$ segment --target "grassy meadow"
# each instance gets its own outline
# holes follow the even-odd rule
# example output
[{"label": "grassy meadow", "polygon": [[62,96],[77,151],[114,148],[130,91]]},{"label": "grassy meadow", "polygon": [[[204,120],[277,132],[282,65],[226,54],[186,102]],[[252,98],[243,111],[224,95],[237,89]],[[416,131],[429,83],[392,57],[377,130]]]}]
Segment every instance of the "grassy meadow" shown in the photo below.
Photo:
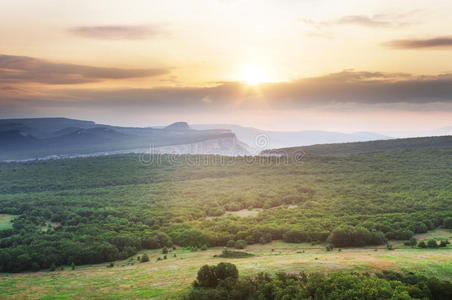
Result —
[{"label": "grassy meadow", "polygon": [[[259,272],[274,273],[280,271],[295,273],[302,271],[328,273],[340,271],[377,272],[383,270],[393,270],[437,277],[441,279],[452,280],[452,247],[435,249],[417,249],[404,246],[394,241],[395,250],[388,250],[384,247],[346,248],[327,252],[323,244],[313,245],[309,243],[296,244],[276,241],[263,245],[252,245],[243,251],[256,255],[252,257],[235,259],[214,258],[214,255],[221,253],[223,248],[219,247],[194,252],[180,248],[169,252],[166,260],[157,261],[158,257],[163,258],[160,250],[145,250],[127,260],[116,261],[113,267],[104,264],[81,266],[73,270],[68,265],[62,270],[51,272],[8,274],[0,274],[0,299],[82,299],[86,298],[105,299],[176,299],[189,291],[199,268],[205,264],[216,264],[222,261],[234,263],[238,267],[240,274],[249,275]],[[437,230],[428,233],[424,236],[416,236],[421,240],[425,238],[452,238],[452,230]],[[149,262],[139,263],[135,257],[147,253],[150,258]]]}]

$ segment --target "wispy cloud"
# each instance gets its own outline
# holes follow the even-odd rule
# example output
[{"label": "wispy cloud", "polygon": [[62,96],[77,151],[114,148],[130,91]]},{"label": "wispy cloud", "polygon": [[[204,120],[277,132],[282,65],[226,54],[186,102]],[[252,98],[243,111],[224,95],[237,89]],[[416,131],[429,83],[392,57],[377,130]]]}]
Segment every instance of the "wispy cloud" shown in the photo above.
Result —
[{"label": "wispy cloud", "polygon": [[364,15],[353,15],[345,16],[333,22],[334,24],[347,25],[356,25],[360,26],[373,28],[382,27],[391,28],[404,26],[410,24],[407,22],[402,22],[400,16],[381,14],[377,15],[370,16]]},{"label": "wispy cloud", "polygon": [[358,111],[364,107],[371,108],[380,106],[391,107],[395,109],[424,110],[429,107],[436,107],[440,104],[448,109],[452,109],[452,74],[445,74],[434,76],[420,76],[400,73],[366,72],[349,70],[318,77],[300,79],[290,82],[262,84],[257,91],[237,82],[222,83],[212,87],[173,87],[142,89],[70,89],[50,90],[46,95],[45,91],[38,95],[11,95],[0,101],[4,108],[16,106],[21,103],[23,107],[40,107],[81,108],[97,111],[107,109],[118,112],[124,110],[137,112],[146,111],[157,113],[174,113],[185,114],[229,112],[259,108],[289,110],[302,110],[312,108],[323,108],[334,107],[338,109],[345,107]]},{"label": "wispy cloud", "polygon": [[140,40],[147,39],[159,36],[166,33],[161,26],[157,25],[112,25],[108,26],[83,26],[70,28],[69,31],[74,34],[82,37],[95,39],[110,40]]},{"label": "wispy cloud", "polygon": [[57,63],[30,57],[22,56],[0,55],[0,83],[25,83],[30,82],[48,84],[79,84],[84,83],[97,82],[105,80],[135,78],[157,76],[167,74],[168,70],[159,68],[149,69],[135,69],[113,68],[100,67],[81,65],[62,63]]},{"label": "wispy cloud", "polygon": [[386,14],[364,15],[347,15],[336,19],[319,21],[307,18],[300,18],[297,20],[308,28],[306,32],[308,36],[326,38],[330,39],[334,37],[333,31],[336,26],[348,25],[365,27],[370,28],[396,28],[411,25],[416,23],[412,21],[412,17],[420,13],[416,10],[415,10],[401,14],[392,14],[388,13]]},{"label": "wispy cloud", "polygon": [[392,48],[401,49],[417,49],[436,48],[441,49],[448,48],[452,48],[452,36],[443,36],[445,37],[440,37],[425,39],[408,39],[394,40],[383,43],[384,46]]}]

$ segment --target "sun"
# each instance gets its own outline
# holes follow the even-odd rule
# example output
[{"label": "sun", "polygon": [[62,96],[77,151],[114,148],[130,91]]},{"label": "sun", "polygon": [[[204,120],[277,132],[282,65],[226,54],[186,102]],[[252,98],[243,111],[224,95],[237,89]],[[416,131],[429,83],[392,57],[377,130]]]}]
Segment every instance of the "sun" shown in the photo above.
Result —
[{"label": "sun", "polygon": [[257,85],[262,83],[268,81],[268,77],[266,73],[265,69],[260,66],[256,65],[248,65],[244,67],[243,68],[239,76],[239,80],[249,85]]}]

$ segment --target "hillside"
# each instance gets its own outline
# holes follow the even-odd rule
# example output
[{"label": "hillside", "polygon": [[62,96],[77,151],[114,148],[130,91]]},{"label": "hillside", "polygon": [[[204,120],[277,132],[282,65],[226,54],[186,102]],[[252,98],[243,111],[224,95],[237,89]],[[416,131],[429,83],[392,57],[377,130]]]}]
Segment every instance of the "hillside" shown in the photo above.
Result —
[{"label": "hillside", "polygon": [[267,150],[261,152],[262,155],[269,155],[273,154],[284,155],[292,155],[296,153],[316,154],[321,155],[338,154],[367,153],[394,150],[406,150],[427,149],[450,148],[452,147],[452,136],[443,136],[439,137],[430,137],[412,138],[400,139],[382,140],[363,142],[332,144],[323,144],[308,146],[284,148]]},{"label": "hillside", "polygon": [[317,144],[336,143],[355,142],[377,140],[391,139],[391,137],[371,132],[364,132],[346,133],[316,130],[294,131],[275,131],[263,130],[251,127],[246,127],[230,124],[197,124],[192,126],[193,128],[202,130],[211,129],[227,129],[232,131],[238,138],[240,140],[244,142],[252,148],[256,150],[311,145]]},{"label": "hillside", "polygon": [[136,128],[100,125],[90,121],[83,121],[60,118],[43,118],[41,119],[20,119],[0,120],[0,160],[31,159],[50,157],[67,157],[80,155],[117,153],[126,152],[145,152],[154,151],[158,153],[181,153],[242,155],[247,153],[246,145],[237,140],[236,136],[229,130],[197,130],[190,128],[186,122],[179,122],[172,124],[165,128]]}]

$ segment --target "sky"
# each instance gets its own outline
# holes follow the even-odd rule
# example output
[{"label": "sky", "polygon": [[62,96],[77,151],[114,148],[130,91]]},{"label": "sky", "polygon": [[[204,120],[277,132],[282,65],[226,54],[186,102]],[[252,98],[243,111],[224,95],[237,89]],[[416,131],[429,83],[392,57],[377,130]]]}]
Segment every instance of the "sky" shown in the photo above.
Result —
[{"label": "sky", "polygon": [[3,0],[0,5],[0,118],[45,117],[69,117],[116,125],[139,126],[163,125],[178,121],[193,123],[231,123],[271,130],[324,130],[350,132],[370,131],[388,134],[416,133],[452,126],[452,23],[450,17],[452,2],[447,0],[219,0],[186,0],[144,1],[88,0]]}]

